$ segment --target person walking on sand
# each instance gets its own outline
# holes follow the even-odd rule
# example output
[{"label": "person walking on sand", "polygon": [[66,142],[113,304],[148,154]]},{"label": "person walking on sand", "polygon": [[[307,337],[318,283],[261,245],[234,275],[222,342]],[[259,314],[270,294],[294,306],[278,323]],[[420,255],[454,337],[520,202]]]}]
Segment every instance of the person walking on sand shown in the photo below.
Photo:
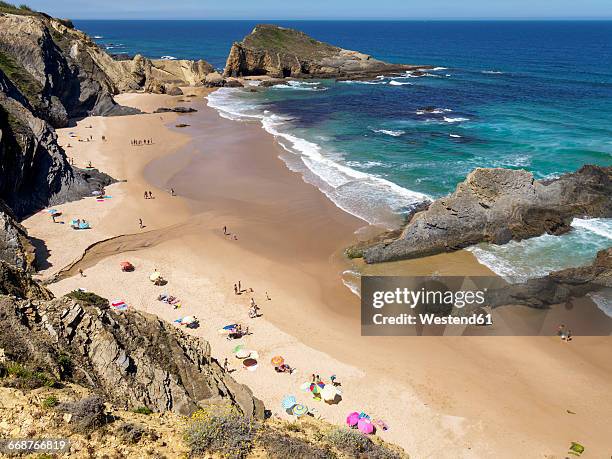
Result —
[{"label": "person walking on sand", "polygon": [[144,199],[148,199],[148,192],[146,191],[144,191]]},{"label": "person walking on sand", "polygon": [[82,269],[78,268],[80,269],[78,271],[81,277],[86,277]]},{"label": "person walking on sand", "polygon": [[572,340],[573,336],[572,330],[568,330],[567,333],[566,338],[565,340],[567,344],[568,342]]},{"label": "person walking on sand", "polygon": [[154,199],[151,191],[149,189],[149,199]]},{"label": "person walking on sand", "polygon": [[176,196],[176,194],[174,188],[171,188],[171,194],[172,196]]},{"label": "person walking on sand", "polygon": [[241,285],[241,281],[239,279],[238,284],[238,290],[241,294],[242,290]]},{"label": "person walking on sand", "polygon": [[229,371],[229,362],[227,358],[225,358],[224,361],[223,365],[223,369],[224,373],[228,373]]},{"label": "person walking on sand", "polygon": [[144,227],[143,222],[141,218],[139,218],[139,223],[140,229],[143,229]]},{"label": "person walking on sand", "polygon": [[229,234],[227,232],[227,226],[223,226],[223,231],[224,235],[225,235]]},{"label": "person walking on sand", "polygon": [[238,288],[236,284],[234,282],[233,288],[234,286],[234,291],[235,295],[238,295]]},{"label": "person walking on sand", "polygon": [[271,299],[267,291],[265,292],[266,298],[269,302]]}]

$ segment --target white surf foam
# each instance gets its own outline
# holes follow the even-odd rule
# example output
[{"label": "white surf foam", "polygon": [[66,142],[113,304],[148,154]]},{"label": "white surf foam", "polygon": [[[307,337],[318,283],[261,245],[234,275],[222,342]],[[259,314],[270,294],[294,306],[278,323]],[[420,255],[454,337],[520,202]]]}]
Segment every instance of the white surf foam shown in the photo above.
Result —
[{"label": "white surf foam", "polygon": [[415,112],[418,115],[437,114],[441,114],[447,112],[451,112],[454,110],[447,108],[435,108],[432,110],[428,110],[420,109]]},{"label": "white surf foam", "polygon": [[[237,121],[258,120],[266,131],[275,136],[279,144],[288,152],[297,156],[305,168],[299,169],[303,174],[304,179],[315,185],[341,209],[371,224],[390,226],[390,215],[417,203],[430,199],[427,195],[406,189],[381,177],[353,169],[348,165],[330,157],[318,144],[296,136],[286,130],[288,119],[269,112],[265,113],[255,105],[239,97],[241,89],[222,88],[207,96],[208,105],[218,110],[221,116]],[[292,170],[296,166],[285,161]]]},{"label": "white surf foam", "polygon": [[164,60],[177,60],[177,58],[173,56],[167,55],[165,56],[163,56],[159,59]]},{"label": "white surf foam", "polygon": [[373,132],[378,133],[379,133],[395,137],[398,137],[406,133],[404,132],[406,131],[398,130],[397,130],[377,129],[372,129]]},{"label": "white surf foam", "polygon": [[461,135],[453,134],[452,133],[448,135],[451,137],[454,138],[462,138],[462,136]]},{"label": "white surf foam", "polygon": [[574,267],[591,263],[597,251],[610,245],[608,241],[612,238],[612,219],[574,219],[571,225],[573,230],[561,236],[545,235],[520,241],[511,241],[504,245],[482,244],[468,248],[477,258],[479,262],[510,282],[523,282],[531,278],[544,276],[551,272],[569,267]]},{"label": "white surf foam", "polygon": [[409,82],[405,82],[394,80],[392,80],[388,82],[389,85],[398,86],[408,85],[412,85],[413,84]]},{"label": "white surf foam", "polygon": [[503,74],[505,73],[501,71],[491,70],[484,70],[480,72],[484,74],[492,74],[496,75],[499,74]]},{"label": "white surf foam", "polygon": [[290,81],[289,81],[287,83],[274,85],[273,88],[282,89],[289,89],[307,91],[320,91],[327,90],[327,88],[321,87],[319,83],[315,82]]},{"label": "white surf foam", "polygon": [[457,123],[467,121],[469,121],[469,118],[461,117],[445,117],[447,116],[443,117],[444,122],[451,123]]},{"label": "white surf foam", "polygon": [[591,299],[598,307],[598,308],[604,312],[607,316],[612,318],[612,289],[607,288],[603,290],[598,292],[592,292],[587,294]]}]

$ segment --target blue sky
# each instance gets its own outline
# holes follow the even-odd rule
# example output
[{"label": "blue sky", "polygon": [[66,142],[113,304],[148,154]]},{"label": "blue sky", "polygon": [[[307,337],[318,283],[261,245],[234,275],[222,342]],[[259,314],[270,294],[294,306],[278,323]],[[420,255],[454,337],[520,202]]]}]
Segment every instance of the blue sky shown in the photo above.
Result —
[{"label": "blue sky", "polygon": [[210,19],[310,19],[454,19],[519,18],[612,19],[612,0],[300,0],[231,0],[227,1],[209,0],[26,0],[27,4],[37,10],[46,12],[54,16],[78,19]]}]

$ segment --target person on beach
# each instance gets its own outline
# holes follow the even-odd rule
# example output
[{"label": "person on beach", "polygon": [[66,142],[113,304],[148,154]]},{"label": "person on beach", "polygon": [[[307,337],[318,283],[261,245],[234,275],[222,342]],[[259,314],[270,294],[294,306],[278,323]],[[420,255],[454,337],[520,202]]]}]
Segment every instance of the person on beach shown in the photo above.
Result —
[{"label": "person on beach", "polygon": [[82,269],[78,268],[80,269],[78,271],[81,277],[86,277]]},{"label": "person on beach", "polygon": [[561,337],[561,339],[564,339],[565,331],[565,324],[560,324],[557,330],[557,336]]},{"label": "person on beach", "polygon": [[172,196],[176,196],[176,194],[174,188],[171,188],[171,194]]},{"label": "person on beach", "polygon": [[239,279],[238,284],[238,290],[241,294],[242,293],[241,282]]},{"label": "person on beach", "polygon": [[53,221],[53,223],[56,223],[56,215],[55,213],[51,215],[51,217]]},{"label": "person on beach", "polygon": [[224,359],[223,367],[223,371],[226,373],[230,372],[229,371],[229,362],[227,358]]},{"label": "person on beach", "polygon": [[566,336],[565,340],[566,342],[567,343],[572,340],[573,337],[572,330],[568,330]]},{"label": "person on beach", "polygon": [[271,301],[270,295],[269,297],[267,290],[265,293],[266,297],[267,300],[270,301]]},{"label": "person on beach", "polygon": [[227,227],[225,226],[223,226],[223,231],[224,235],[225,235],[229,234],[227,232]]},{"label": "person on beach", "polygon": [[239,294],[237,285],[234,282],[233,288],[234,286],[234,291],[235,295],[238,295]]},{"label": "person on beach", "polygon": [[143,222],[141,218],[139,218],[139,223],[140,229],[143,229],[144,227]]},{"label": "person on beach", "polygon": [[153,192],[149,190],[149,199],[154,199],[152,193]]},{"label": "person on beach", "polygon": [[147,199],[148,199],[148,191],[145,191],[144,194],[144,198]]}]

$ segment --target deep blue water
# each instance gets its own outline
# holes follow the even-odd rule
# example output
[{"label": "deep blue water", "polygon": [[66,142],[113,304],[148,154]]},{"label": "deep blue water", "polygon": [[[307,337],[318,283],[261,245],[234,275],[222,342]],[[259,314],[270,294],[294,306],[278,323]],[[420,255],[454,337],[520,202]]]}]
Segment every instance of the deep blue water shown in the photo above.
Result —
[{"label": "deep blue water", "polygon": [[[288,150],[287,165],[302,172],[342,208],[369,221],[385,224],[390,212],[402,212],[423,195],[438,197],[451,191],[475,167],[526,168],[538,178],[554,177],[589,163],[612,166],[612,21],[488,22],[407,21],[403,22],[273,21],[277,24],[300,29],[316,38],[346,48],[359,50],[389,61],[437,66],[424,77],[409,75],[381,78],[362,83],[337,83],[332,81],[286,85],[255,93],[238,90],[223,90],[214,94],[211,103],[231,118],[257,118]],[[112,52],[141,53],[150,57],[203,58],[222,68],[232,42],[249,33],[256,23],[245,21],[76,21],[76,26],[93,35],[102,36],[99,43],[113,46]],[[596,221],[594,225],[581,225],[572,235],[556,238],[535,239],[512,247],[512,253],[484,246],[478,256],[499,270],[514,266],[525,275],[589,261],[597,249],[610,245],[612,224],[608,221]],[[539,267],[531,262],[535,259],[543,260]]]}]

